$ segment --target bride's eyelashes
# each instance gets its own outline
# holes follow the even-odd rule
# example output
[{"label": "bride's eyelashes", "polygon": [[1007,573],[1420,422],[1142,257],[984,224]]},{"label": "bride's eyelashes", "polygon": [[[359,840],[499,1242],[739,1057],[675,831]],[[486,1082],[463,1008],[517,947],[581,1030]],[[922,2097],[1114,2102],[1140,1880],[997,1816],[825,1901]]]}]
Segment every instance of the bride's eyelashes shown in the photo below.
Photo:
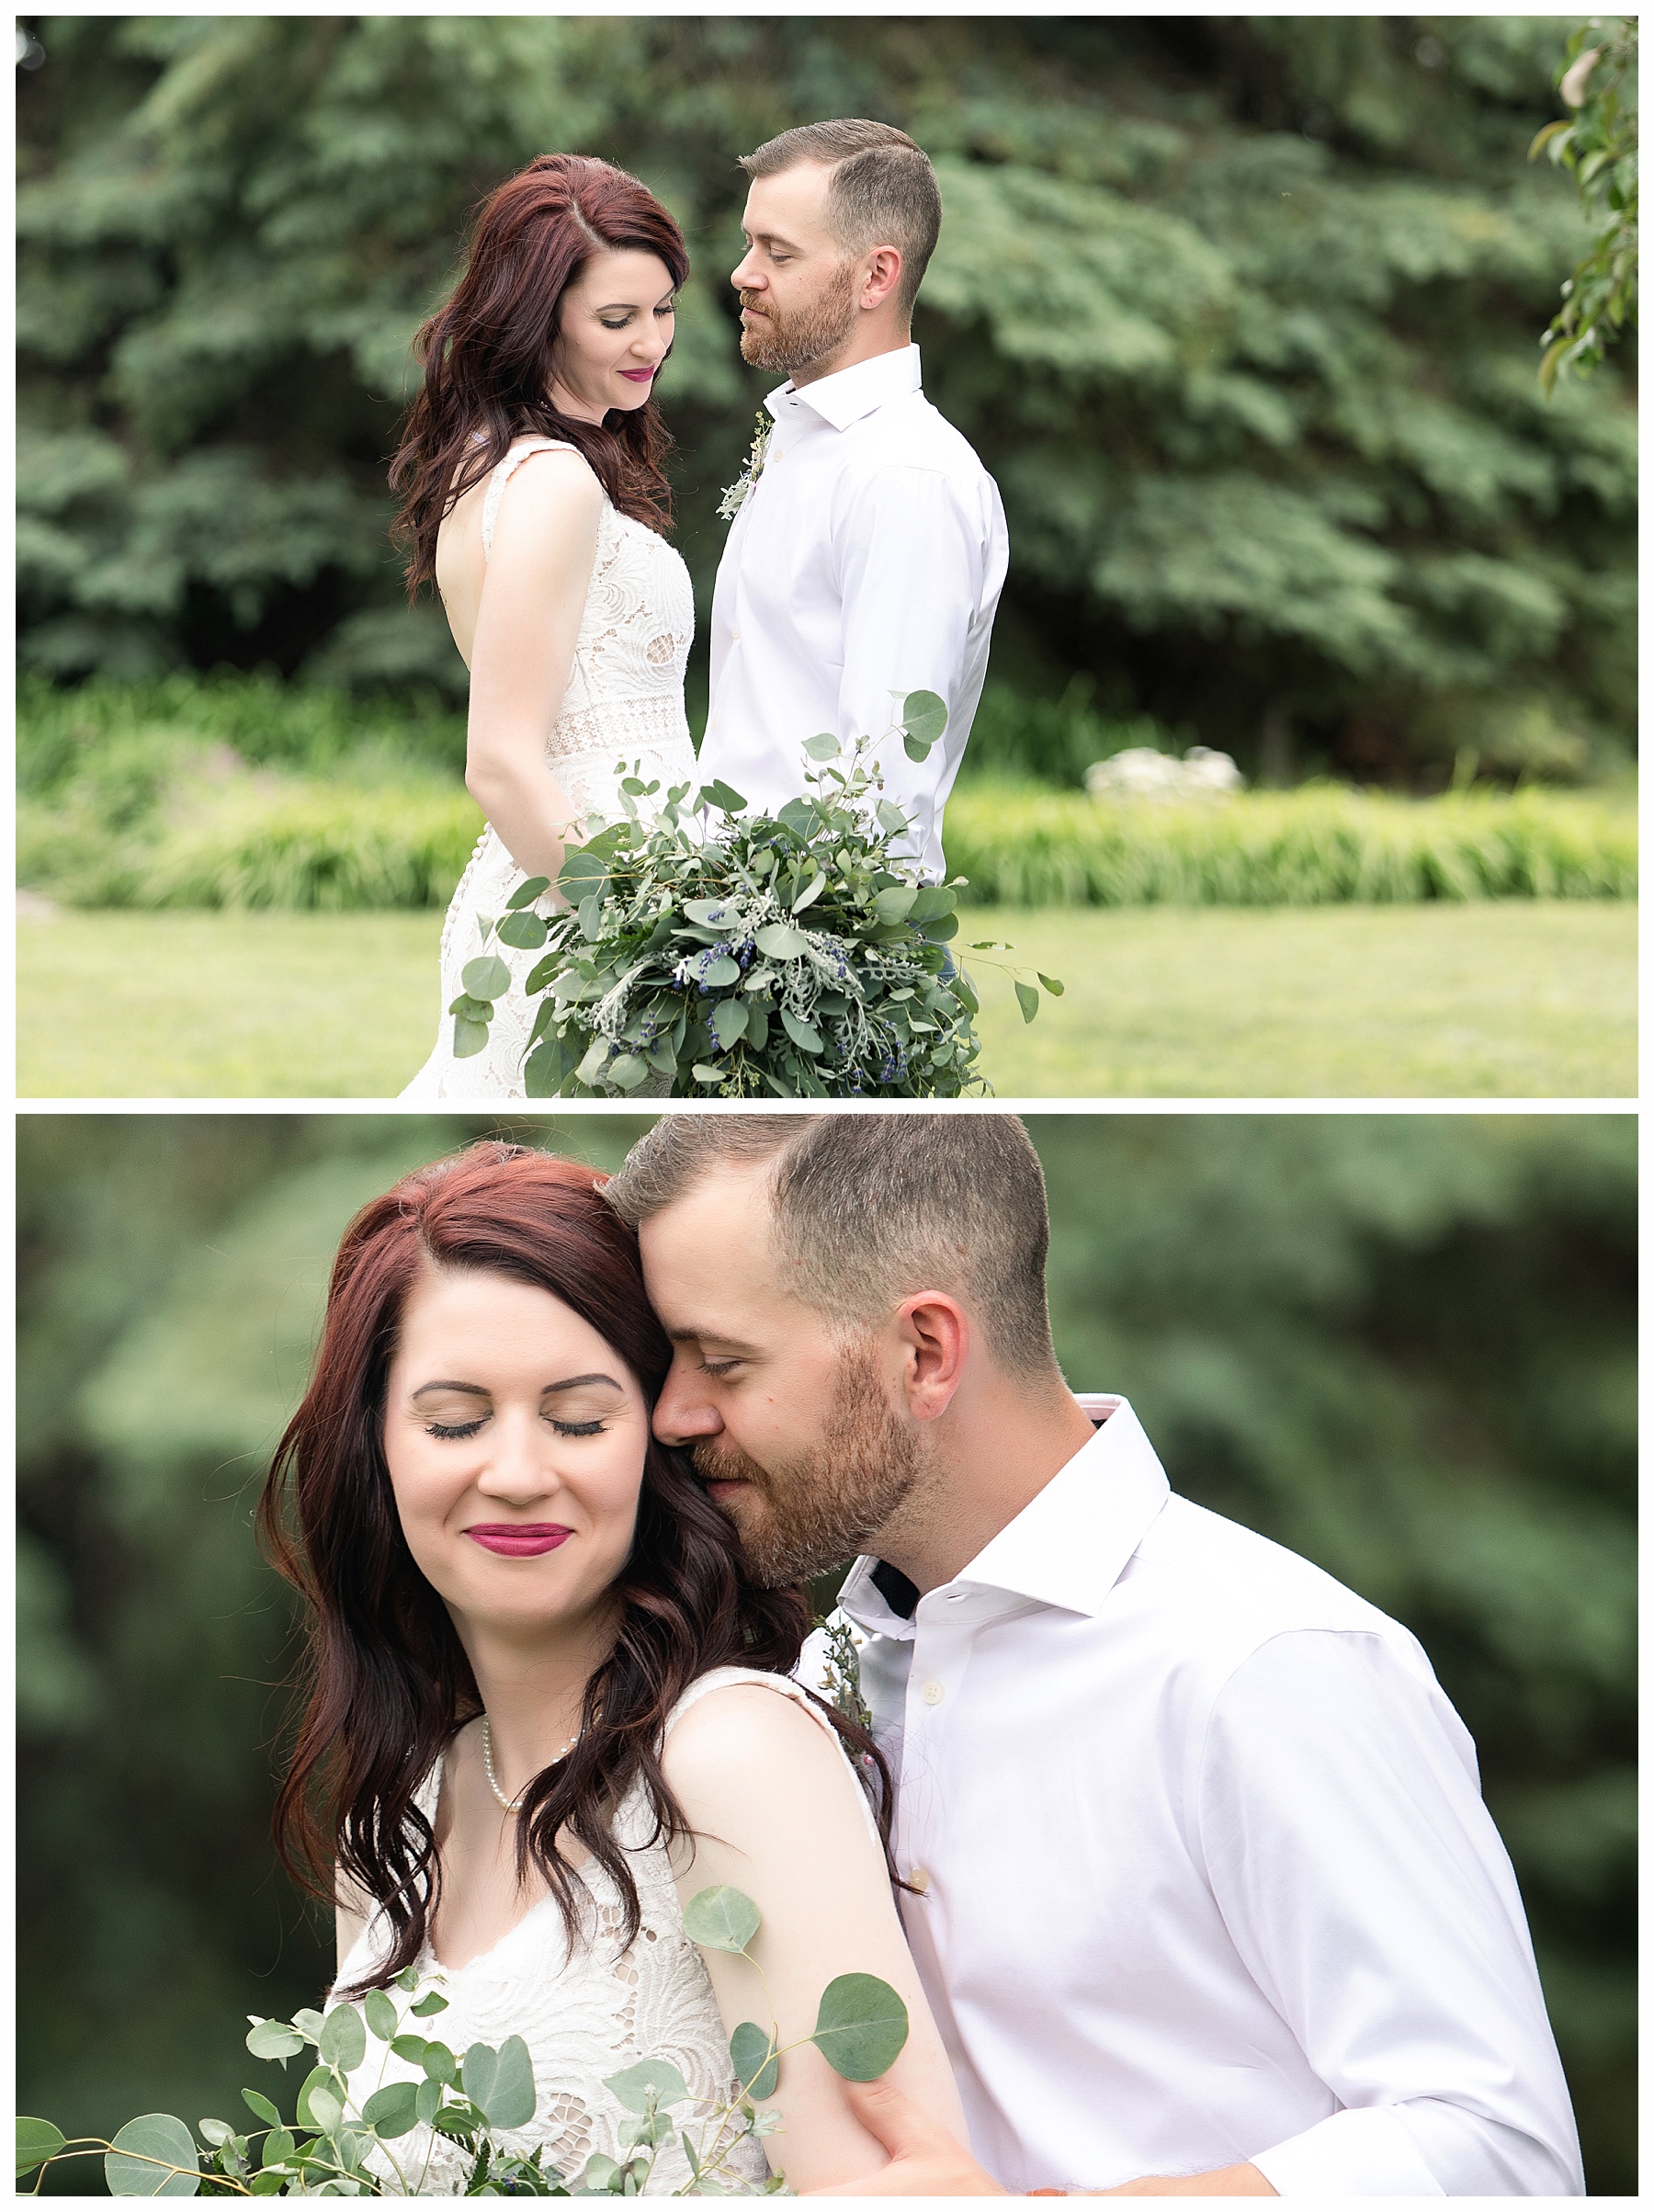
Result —
[{"label": "bride's eyelashes", "polygon": [[[617,333],[629,327],[634,319],[632,314],[629,313],[619,319],[612,321],[602,317],[598,318],[602,327],[608,331]],[[652,311],[657,319],[673,317],[675,312],[675,301],[672,301]]]},{"label": "bride's eyelashes", "polygon": [[[425,1424],[425,1434],[439,1440],[463,1439],[477,1435],[488,1416],[479,1416],[467,1424],[449,1424],[434,1422]],[[581,1423],[566,1423],[553,1419],[549,1424],[558,1435],[569,1437],[586,1437],[606,1433],[606,1424],[600,1419]]]}]

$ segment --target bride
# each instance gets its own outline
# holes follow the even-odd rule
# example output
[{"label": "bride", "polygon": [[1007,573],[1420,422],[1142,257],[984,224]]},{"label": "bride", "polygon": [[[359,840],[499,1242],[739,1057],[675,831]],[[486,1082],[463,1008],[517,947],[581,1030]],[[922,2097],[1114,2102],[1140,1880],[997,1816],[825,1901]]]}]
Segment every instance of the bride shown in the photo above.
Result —
[{"label": "bride", "polygon": [[[822,1989],[844,1972],[874,1973],[901,1993],[912,2026],[889,2078],[963,2143],[960,2104],[895,1912],[889,1877],[887,1776],[870,1739],[790,1679],[809,1620],[801,1592],[763,1590],[744,1578],[734,1533],[679,1455],[653,1439],[650,1414],[672,1351],[645,1298],[633,1236],[604,1199],[595,1171],[534,1151],[493,1141],[415,1173],[357,1216],[338,1252],[313,1380],[278,1451],[259,1517],[266,1546],[310,1608],[309,1704],[277,1808],[278,1836],[289,1869],[338,1902],[338,1995],[356,1997],[411,1968],[449,2001],[439,2032],[452,2049],[523,2036],[536,2076],[536,2119],[500,2141],[575,2181],[594,2152],[624,2162],[624,2110],[604,2080],[646,2058],[675,2063],[697,2096],[724,2102],[734,2088],[728,2036],[741,2021],[777,2022],[784,2053],[773,2104],[786,2123],[766,2143],[794,2189],[831,2188],[880,2171],[887,2154],[855,2118],[843,2083],[808,2037]],[[683,1903],[706,1887],[728,1884],[751,1895],[763,1914],[753,1957],[701,1953],[684,1934]],[[399,2194],[459,2194],[467,2162],[456,2145],[423,2127],[373,2155]],[[751,2138],[737,2147],[725,2185],[762,2185],[765,2150]],[[676,2190],[691,2178],[675,2143],[655,2167],[651,2192]],[[390,2055],[384,2080],[421,2079],[419,2066]],[[880,1783],[877,1818],[857,1773]]]},{"label": "bride", "polygon": [[[674,294],[689,274],[683,236],[673,218],[634,177],[593,157],[550,154],[502,185],[483,205],[459,286],[414,339],[425,376],[391,473],[403,497],[395,529],[409,550],[409,595],[435,581],[456,643],[471,674],[465,782],[488,821],[450,905],[441,936],[441,1025],[430,1059],[402,1096],[422,1100],[520,1098],[531,1015],[521,985],[537,956],[490,944],[512,970],[480,1054],[457,1059],[450,1004],[464,992],[460,971],[484,950],[480,923],[496,920],[523,876],[557,877],[572,835],[587,817],[619,818],[619,777],[640,762],[643,782],[688,783],[697,772],[682,692],[695,616],[688,571],[663,535],[671,519],[663,461],[671,444],[653,400],[654,381],[673,345]],[[553,891],[535,910],[549,914],[561,904]]]}]

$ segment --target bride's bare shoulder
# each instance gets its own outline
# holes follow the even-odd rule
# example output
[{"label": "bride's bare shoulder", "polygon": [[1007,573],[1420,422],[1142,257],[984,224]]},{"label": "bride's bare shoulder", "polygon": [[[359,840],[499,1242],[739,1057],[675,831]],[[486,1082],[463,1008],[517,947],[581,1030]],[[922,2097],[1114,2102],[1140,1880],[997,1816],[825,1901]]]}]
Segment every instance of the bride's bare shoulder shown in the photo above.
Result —
[{"label": "bride's bare shoulder", "polygon": [[668,1783],[674,1787],[716,1787],[733,1776],[750,1781],[754,1764],[784,1760],[789,1767],[819,1765],[824,1774],[839,1766],[839,1754],[827,1727],[787,1690],[750,1678],[719,1685],[698,1697],[669,1730],[662,1758]]}]

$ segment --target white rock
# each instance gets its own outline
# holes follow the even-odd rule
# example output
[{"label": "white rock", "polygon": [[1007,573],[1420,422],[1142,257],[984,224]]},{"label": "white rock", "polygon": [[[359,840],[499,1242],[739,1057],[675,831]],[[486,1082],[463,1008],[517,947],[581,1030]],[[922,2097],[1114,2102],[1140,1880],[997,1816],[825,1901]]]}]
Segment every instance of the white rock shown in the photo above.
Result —
[{"label": "white rock", "polygon": [[1085,788],[1099,801],[1137,797],[1168,801],[1224,797],[1243,788],[1244,778],[1229,754],[1203,746],[1194,746],[1181,758],[1147,747],[1131,747],[1093,765],[1085,771]]}]

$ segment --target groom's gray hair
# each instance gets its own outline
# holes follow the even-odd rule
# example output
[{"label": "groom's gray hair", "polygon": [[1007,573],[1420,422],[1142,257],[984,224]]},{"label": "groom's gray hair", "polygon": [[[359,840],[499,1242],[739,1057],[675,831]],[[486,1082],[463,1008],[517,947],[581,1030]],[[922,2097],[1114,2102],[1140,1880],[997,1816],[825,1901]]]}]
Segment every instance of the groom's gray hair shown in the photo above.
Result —
[{"label": "groom's gray hair", "polygon": [[909,316],[939,235],[942,214],[940,193],[932,163],[915,141],[892,126],[860,119],[843,119],[805,125],[787,130],[739,160],[753,177],[771,176],[809,162],[831,168],[826,210],[830,229],[849,254],[858,255],[883,242],[895,245],[903,256],[898,301]]},{"label": "groom's gray hair", "polygon": [[801,1299],[836,1322],[855,1329],[878,1324],[905,1298],[925,1288],[957,1295],[980,1323],[994,1359],[1008,1372],[1033,1378],[1056,1373],[1045,1286],[1049,1218],[1038,1154],[1019,1118],[999,1113],[873,1113],[826,1115],[671,1114],[634,1144],[605,1195],[633,1228],[674,1202],[719,1168],[773,1161],[769,1186],[774,1246]]}]

